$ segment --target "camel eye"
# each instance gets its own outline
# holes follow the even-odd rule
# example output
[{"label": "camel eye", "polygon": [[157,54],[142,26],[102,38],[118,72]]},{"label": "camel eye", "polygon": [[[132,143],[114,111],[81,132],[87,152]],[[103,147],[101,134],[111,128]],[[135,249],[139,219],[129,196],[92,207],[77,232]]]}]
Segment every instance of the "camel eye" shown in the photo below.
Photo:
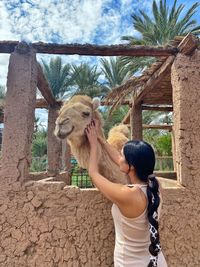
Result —
[{"label": "camel eye", "polygon": [[85,117],[89,117],[90,113],[91,112],[82,112],[82,116]]}]

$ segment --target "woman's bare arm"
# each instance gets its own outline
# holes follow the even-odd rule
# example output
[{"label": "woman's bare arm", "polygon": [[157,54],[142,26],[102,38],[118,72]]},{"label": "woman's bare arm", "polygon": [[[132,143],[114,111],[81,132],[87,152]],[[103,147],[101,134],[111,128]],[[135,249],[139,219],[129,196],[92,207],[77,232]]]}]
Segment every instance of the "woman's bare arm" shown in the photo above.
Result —
[{"label": "woman's bare arm", "polygon": [[[88,173],[96,187],[101,191],[104,196],[121,207],[130,202],[133,198],[131,190],[126,186],[121,184],[117,184],[110,181],[99,173],[97,157],[97,143],[98,143],[96,131],[93,125],[89,125],[86,129],[86,133],[90,144],[90,151],[89,164]],[[108,147],[111,145],[107,144],[105,145]]]},{"label": "woman's bare arm", "polygon": [[119,165],[120,154],[119,151],[107,142],[102,137],[98,137],[98,140],[102,146],[104,146],[105,149],[109,155],[112,160],[118,165]]}]

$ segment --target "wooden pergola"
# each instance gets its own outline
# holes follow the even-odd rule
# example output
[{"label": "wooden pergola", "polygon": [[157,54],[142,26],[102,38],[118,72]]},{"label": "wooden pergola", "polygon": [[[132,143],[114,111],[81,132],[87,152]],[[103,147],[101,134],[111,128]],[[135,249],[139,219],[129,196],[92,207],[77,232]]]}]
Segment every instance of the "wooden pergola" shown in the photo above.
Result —
[{"label": "wooden pergola", "polygon": [[[0,53],[16,53],[18,58],[23,57],[30,54],[30,52],[34,54],[38,53],[59,54],[71,55],[72,54],[96,56],[153,56],[159,59],[150,68],[146,69],[140,77],[133,77],[124,84],[114,89],[102,105],[112,105],[113,107],[119,104],[127,104],[131,106],[130,112],[123,121],[126,122],[130,121],[133,139],[142,139],[142,110],[162,110],[173,111],[172,100],[172,88],[170,74],[171,70],[171,66],[175,58],[177,53],[182,53],[189,56],[199,45],[198,39],[192,35],[187,35],[185,38],[181,37],[175,39],[169,46],[161,47],[137,46],[124,45],[102,46],[89,45],[69,44],[58,45],[58,44],[35,43],[29,44],[23,42],[9,41],[0,41]],[[62,102],[55,99],[39,63],[36,61],[35,65],[36,80],[36,84],[44,99],[40,99],[35,102],[34,108],[45,108],[49,109],[48,126],[48,169],[49,175],[54,175],[58,173],[59,167],[59,163],[61,152],[61,143],[55,137],[53,133],[58,112]],[[125,96],[131,93],[131,99],[120,100],[121,96]],[[4,158],[8,160],[8,154],[13,152],[8,149],[4,153]],[[0,108],[4,108],[4,103],[0,103]],[[4,140],[5,147],[9,140]],[[11,79],[10,74],[8,74],[8,80]],[[10,131],[10,135],[15,134]],[[11,66],[14,63],[10,62]],[[9,106],[10,103],[5,104]],[[23,174],[23,177],[27,176]]]},{"label": "wooden pergola", "polygon": [[[142,125],[142,110],[167,111],[165,112],[173,111],[173,100],[171,78],[171,67],[175,59],[176,55],[171,55],[167,57],[161,57],[153,64],[142,73],[140,77],[134,77],[130,79],[122,85],[115,88],[112,91],[107,97],[107,101],[114,101],[113,109],[117,106],[122,104],[128,94],[131,99],[131,107],[127,114],[122,121],[122,123],[130,125],[132,134],[132,139],[142,139],[142,129],[164,129],[172,131],[172,125]],[[185,37],[176,37],[172,42],[173,47],[173,51],[177,51],[186,55],[192,54],[195,49],[199,47],[199,39],[190,34]]]}]

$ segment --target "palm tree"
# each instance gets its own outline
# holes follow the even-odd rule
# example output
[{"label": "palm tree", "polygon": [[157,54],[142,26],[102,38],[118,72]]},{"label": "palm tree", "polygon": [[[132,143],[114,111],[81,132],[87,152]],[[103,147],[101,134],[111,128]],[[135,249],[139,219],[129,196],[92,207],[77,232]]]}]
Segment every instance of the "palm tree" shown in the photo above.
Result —
[{"label": "palm tree", "polygon": [[70,89],[71,89],[72,81],[70,74],[71,65],[67,64],[63,65],[61,57],[57,57],[51,59],[49,64],[48,64],[42,60],[43,68],[44,73],[48,81],[53,94],[56,98],[62,99],[71,94]]},{"label": "palm tree", "polygon": [[[128,41],[129,44],[134,45],[165,45],[177,35],[181,35],[183,36],[189,33],[192,33],[196,35],[200,34],[200,26],[198,25],[196,20],[192,19],[193,16],[197,11],[199,4],[198,2],[194,3],[184,15],[181,14],[186,5],[180,4],[177,8],[177,0],[175,0],[171,9],[166,5],[166,0],[160,0],[159,4],[154,0],[152,6],[152,10],[153,18],[151,18],[143,11],[139,9],[139,14],[134,13],[132,16],[134,28],[140,33],[141,37],[123,36],[122,39]],[[155,59],[153,58],[143,58],[127,57],[122,57],[122,62],[126,65],[128,70],[132,73],[142,69],[146,66],[151,65]]]},{"label": "palm tree", "polygon": [[[102,58],[100,62],[102,66],[101,69],[105,77],[105,81],[104,84],[109,90],[118,86],[124,83],[130,76],[130,74],[128,74],[126,69],[122,63],[119,57],[111,57],[108,59]],[[102,114],[105,122],[104,125],[104,130],[107,137],[107,135],[108,131],[115,125],[120,123],[125,116],[128,111],[128,106],[123,106],[119,107],[111,113],[110,107],[105,108],[102,110]]]},{"label": "palm tree", "polygon": [[120,124],[123,119],[126,115],[129,109],[129,107],[127,106],[121,106],[117,108],[110,114],[110,108],[108,107],[101,110],[102,116],[104,120],[104,132],[106,136],[107,137],[109,130],[114,126]]},{"label": "palm tree", "polygon": [[103,98],[105,96],[109,89],[101,83],[99,81],[101,73],[101,72],[97,70],[97,66],[90,66],[90,65],[86,63],[82,63],[81,65],[77,66],[74,64],[72,66],[72,72],[71,77],[73,81],[73,87],[74,95],[76,94],[80,94],[87,95],[91,97],[99,97]]},{"label": "palm tree", "polygon": [[127,79],[130,77],[130,74],[128,74],[126,69],[122,63],[121,59],[118,57],[110,58],[108,59],[110,60],[103,58],[102,57],[101,62],[102,66],[101,69],[105,77],[105,85],[110,89],[120,85]]}]

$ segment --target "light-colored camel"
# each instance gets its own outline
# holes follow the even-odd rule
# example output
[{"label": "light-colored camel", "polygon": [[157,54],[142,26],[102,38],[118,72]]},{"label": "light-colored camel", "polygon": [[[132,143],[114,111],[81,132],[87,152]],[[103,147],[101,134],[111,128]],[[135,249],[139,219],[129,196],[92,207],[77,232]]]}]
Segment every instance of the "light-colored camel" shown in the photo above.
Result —
[{"label": "light-colored camel", "polygon": [[129,138],[130,132],[127,126],[123,124],[118,124],[120,125],[115,126],[109,131],[108,136],[107,142],[113,146],[114,146],[120,153],[123,146],[126,142],[130,140]]},{"label": "light-colored camel", "polygon": [[[55,134],[58,138],[62,139],[66,139],[71,149],[72,153],[76,159],[80,167],[88,169],[89,155],[89,144],[86,136],[84,131],[86,127],[91,121],[93,118],[99,121],[98,135],[105,139],[102,126],[102,119],[100,114],[97,110],[98,104],[99,106],[99,101],[93,100],[87,96],[79,95],[72,97],[69,101],[65,102],[60,111],[58,117],[56,121]],[[98,143],[98,164],[100,173],[111,181],[125,184],[127,181],[127,176],[119,170],[119,168],[111,159],[105,149],[104,146]]]}]

